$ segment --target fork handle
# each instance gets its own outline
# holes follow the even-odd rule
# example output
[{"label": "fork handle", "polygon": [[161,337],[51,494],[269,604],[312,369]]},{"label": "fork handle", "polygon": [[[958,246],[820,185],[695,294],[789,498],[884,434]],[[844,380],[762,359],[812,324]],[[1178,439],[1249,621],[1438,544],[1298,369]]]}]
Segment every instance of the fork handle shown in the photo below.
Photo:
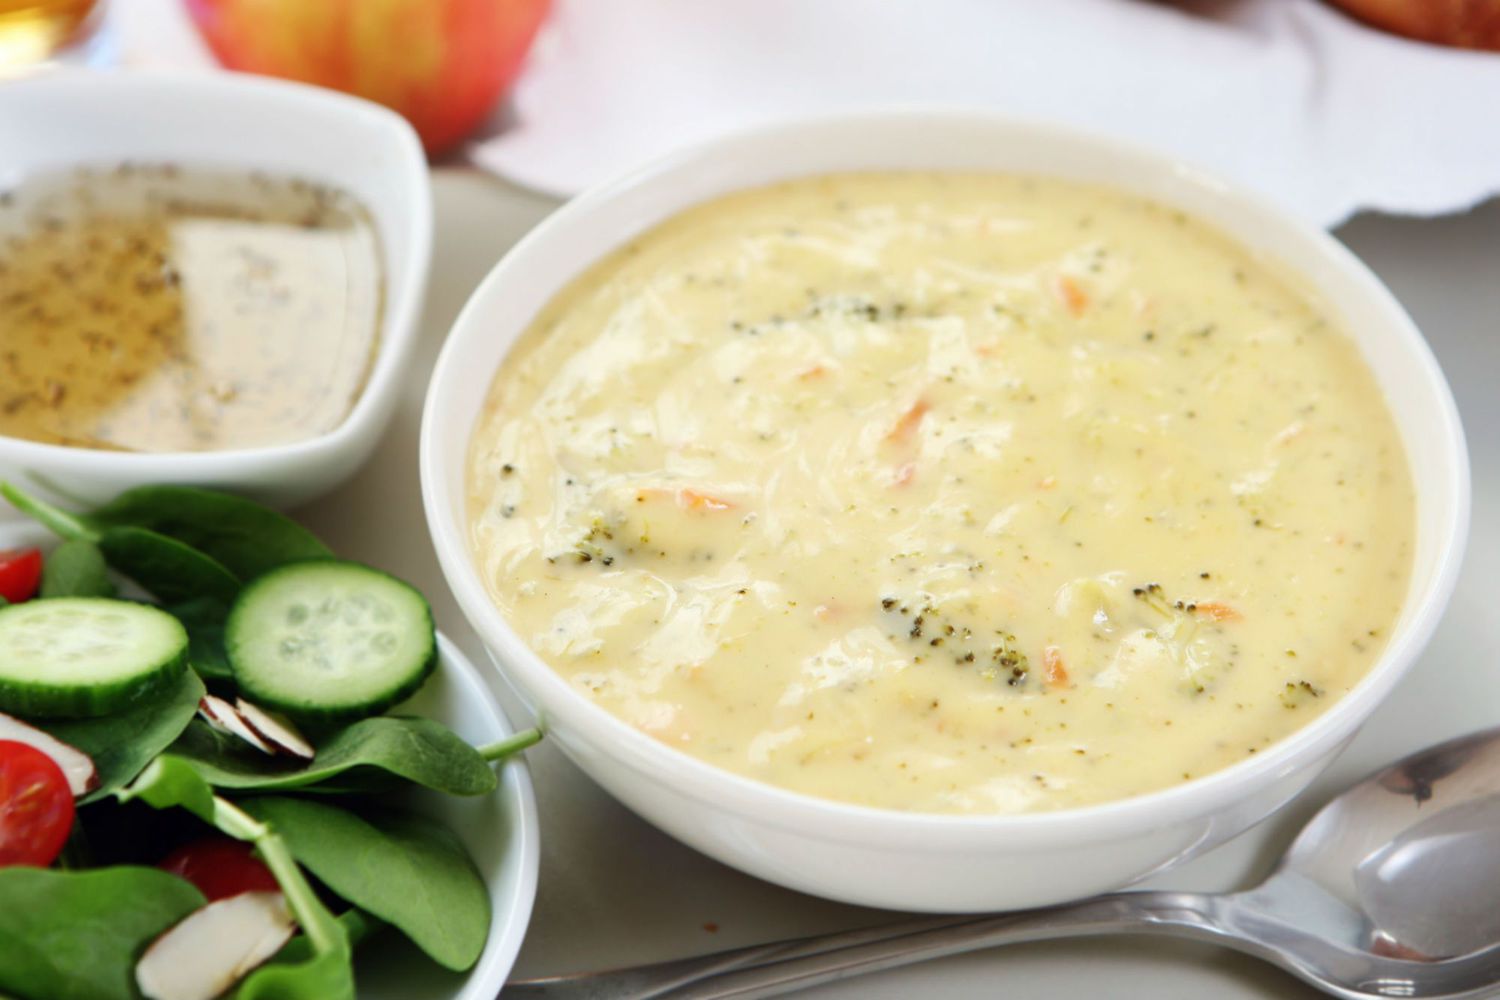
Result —
[{"label": "fork handle", "polygon": [[1051,908],[973,918],[941,917],[774,943],[633,968],[520,981],[507,985],[505,997],[551,1000],[743,1000],[776,995],[858,975],[1011,943],[1128,931],[1150,931],[1215,940],[1224,939],[1215,897],[1179,892],[1125,892]]}]

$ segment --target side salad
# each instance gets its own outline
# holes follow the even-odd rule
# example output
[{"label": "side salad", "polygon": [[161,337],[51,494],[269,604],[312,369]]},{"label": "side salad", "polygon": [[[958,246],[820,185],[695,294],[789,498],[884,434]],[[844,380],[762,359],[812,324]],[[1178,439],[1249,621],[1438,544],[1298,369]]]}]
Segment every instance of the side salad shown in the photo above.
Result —
[{"label": "side salad", "polygon": [[0,495],[60,537],[55,549],[0,552],[0,995],[20,1000],[271,1000],[354,1000],[353,951],[366,938],[389,925],[444,968],[465,971],[478,960],[492,919],[487,888],[456,835],[429,817],[393,806],[384,793],[416,786],[465,797],[496,789],[494,764],[538,741],[535,729],[488,746],[473,747],[436,720],[386,713],[420,688],[438,664],[430,606],[411,585],[373,568],[339,559],[305,528],[276,512],[234,495],[178,486],[140,487],[85,515],[64,511],[8,483]]}]

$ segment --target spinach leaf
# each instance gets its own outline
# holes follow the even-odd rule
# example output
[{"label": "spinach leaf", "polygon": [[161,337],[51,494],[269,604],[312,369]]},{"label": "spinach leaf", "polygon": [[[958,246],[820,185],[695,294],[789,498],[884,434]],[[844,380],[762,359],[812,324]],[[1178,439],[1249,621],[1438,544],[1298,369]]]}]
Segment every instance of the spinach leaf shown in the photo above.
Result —
[{"label": "spinach leaf", "polygon": [[86,518],[99,527],[128,527],[144,528],[175,539],[211,557],[243,580],[289,562],[334,556],[332,552],[308,530],[282,514],[245,499],[228,494],[184,486],[146,486],[128,490]]},{"label": "spinach leaf", "polygon": [[[309,937],[302,934],[293,938],[264,966],[250,977],[235,994],[236,1000],[318,1000],[329,996],[337,1000],[353,1000],[352,967],[347,959],[341,968],[334,959],[324,957],[320,962]],[[383,922],[357,909],[351,908],[335,919],[341,928],[351,950],[367,937],[384,926]],[[273,967],[294,967],[285,972],[271,972]]]},{"label": "spinach leaf", "polygon": [[107,527],[98,534],[98,545],[110,565],[135,581],[161,601],[167,603],[205,597],[231,604],[238,593],[241,583],[227,568],[209,556],[177,540],[143,528],[127,527]]},{"label": "spinach leaf", "polygon": [[201,597],[212,597],[226,604],[232,603],[240,587],[240,580],[217,560],[172,537],[134,525],[97,522],[87,515],[72,514],[27,493],[8,483],[0,483],[0,493],[18,509],[41,523],[66,540],[84,540],[98,545],[108,564],[133,580],[162,601],[171,602]]},{"label": "spinach leaf", "polygon": [[[213,790],[191,766],[170,754],[162,754],[154,759],[130,784],[116,792],[116,798],[123,803],[139,800],[158,810],[182,808],[207,823],[214,824],[217,804]],[[223,830],[239,839],[251,839],[230,830]]]},{"label": "spinach leaf", "polygon": [[244,802],[243,809],[272,827],[283,837],[296,860],[342,898],[397,927],[439,964],[459,972],[471,967],[484,949],[490,922],[490,896],[472,860],[456,837],[439,823],[414,813],[385,809],[363,809],[359,814],[319,801],[271,796]]},{"label": "spinach leaf", "polygon": [[324,952],[314,952],[310,958],[294,964],[270,963],[262,966],[244,980],[234,994],[235,1000],[355,1000],[355,987],[352,964],[352,950],[347,941]]},{"label": "spinach leaf", "polygon": [[64,541],[47,556],[44,565],[39,596],[43,598],[62,597],[115,597],[116,588],[109,578],[104,557],[97,545],[87,539],[77,538]]},{"label": "spinach leaf", "polygon": [[[352,948],[385,926],[384,922],[357,908],[352,907],[336,917],[336,922],[341,926]],[[310,939],[305,935],[296,935],[268,961],[273,963],[286,964],[302,963],[313,956],[314,952]]]},{"label": "spinach leaf", "polygon": [[72,872],[13,866],[0,872],[0,990],[31,1000],[133,1000],[138,996],[134,976],[135,960],[149,942],[194,909],[206,904],[203,896],[187,881],[153,868],[117,867]]},{"label": "spinach leaf", "polygon": [[279,832],[216,794],[188,763],[167,753],[156,758],[133,783],[116,794],[123,803],[138,799],[159,810],[180,806],[231,837],[252,843],[275,878],[297,922],[307,938],[313,956],[302,963],[259,969],[244,981],[235,996],[268,1000],[323,1000],[354,1000],[352,950],[348,933],[316,895]]},{"label": "spinach leaf", "polygon": [[222,602],[212,598],[201,597],[175,604],[167,605],[163,608],[179,619],[187,630],[189,638],[189,664],[206,681],[232,681],[233,673],[223,643],[224,625],[229,608]]},{"label": "spinach leaf", "polygon": [[337,792],[374,790],[396,778],[458,796],[492,792],[498,782],[485,757],[442,724],[425,718],[375,717],[353,723],[320,742],[315,759],[305,765],[260,754],[235,737],[222,734],[201,722],[191,722],[170,751],[187,762],[209,783],[220,788],[250,791],[304,790]]},{"label": "spinach leaf", "polygon": [[155,757],[175,741],[195,716],[199,700],[204,694],[203,684],[190,670],[184,672],[153,698],[111,715],[91,719],[63,720],[34,723],[55,737],[88,754],[94,762],[100,785],[82,801],[87,802],[97,799],[128,783]]},{"label": "spinach leaf", "polygon": [[81,517],[63,510],[34,496],[7,482],[0,482],[0,494],[19,511],[37,521],[63,539],[84,539],[97,542],[98,533]]}]

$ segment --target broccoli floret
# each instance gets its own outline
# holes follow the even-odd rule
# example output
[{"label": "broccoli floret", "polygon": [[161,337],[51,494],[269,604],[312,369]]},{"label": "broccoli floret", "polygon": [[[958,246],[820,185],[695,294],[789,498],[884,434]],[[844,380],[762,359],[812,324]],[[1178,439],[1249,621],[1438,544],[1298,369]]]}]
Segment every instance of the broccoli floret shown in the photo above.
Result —
[{"label": "broccoli floret", "polygon": [[889,596],[881,599],[881,607],[897,626],[891,637],[915,645],[914,662],[921,663],[939,652],[961,666],[974,666],[985,679],[1004,679],[1011,687],[1023,687],[1031,678],[1030,664],[1015,635],[1006,630],[977,628],[926,598],[907,600]]},{"label": "broccoli floret", "polygon": [[1169,618],[1184,615],[1193,615],[1197,610],[1197,604],[1180,600],[1170,601],[1166,598],[1162,587],[1156,583],[1149,583],[1141,587],[1134,588],[1132,592],[1135,597],[1164,616]]},{"label": "broccoli floret", "polygon": [[1202,694],[1211,687],[1221,671],[1231,666],[1239,649],[1225,633],[1219,615],[1199,615],[1210,608],[1222,613],[1225,609],[1223,605],[1215,603],[1201,607],[1192,601],[1170,599],[1158,583],[1149,583],[1132,589],[1133,596],[1151,611],[1155,620],[1150,631],[1160,639],[1183,670],[1182,690],[1193,695]]}]

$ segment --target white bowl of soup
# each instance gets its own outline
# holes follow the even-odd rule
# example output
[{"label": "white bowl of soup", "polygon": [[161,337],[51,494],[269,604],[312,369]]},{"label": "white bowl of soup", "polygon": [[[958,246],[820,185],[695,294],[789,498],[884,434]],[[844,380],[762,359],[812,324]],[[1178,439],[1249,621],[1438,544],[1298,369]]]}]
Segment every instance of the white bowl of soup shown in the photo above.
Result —
[{"label": "white bowl of soup", "polygon": [[1368,269],[1328,235],[1173,159],[1073,132],[979,115],[898,112],[787,124],[710,142],[579,197],[535,229],[489,274],[456,322],[429,387],[420,449],[424,504],[445,576],[502,674],[580,768],[645,819],[720,861],[797,890],[867,905],[936,912],[1040,906],[1116,888],[1212,848],[1261,820],[1309,785],[1416,660],[1450,596],[1468,527],[1469,483],[1463,433],[1444,377],[1410,318]]},{"label": "white bowl of soup", "polygon": [[415,339],[430,255],[431,211],[425,159],[415,134],[402,118],[376,104],[315,88],[249,76],[55,72],[0,85],[0,282],[0,475],[75,502],[103,502],[129,486],[166,481],[226,488],[285,507],[324,492],[354,472],[375,445],[392,413]]}]

